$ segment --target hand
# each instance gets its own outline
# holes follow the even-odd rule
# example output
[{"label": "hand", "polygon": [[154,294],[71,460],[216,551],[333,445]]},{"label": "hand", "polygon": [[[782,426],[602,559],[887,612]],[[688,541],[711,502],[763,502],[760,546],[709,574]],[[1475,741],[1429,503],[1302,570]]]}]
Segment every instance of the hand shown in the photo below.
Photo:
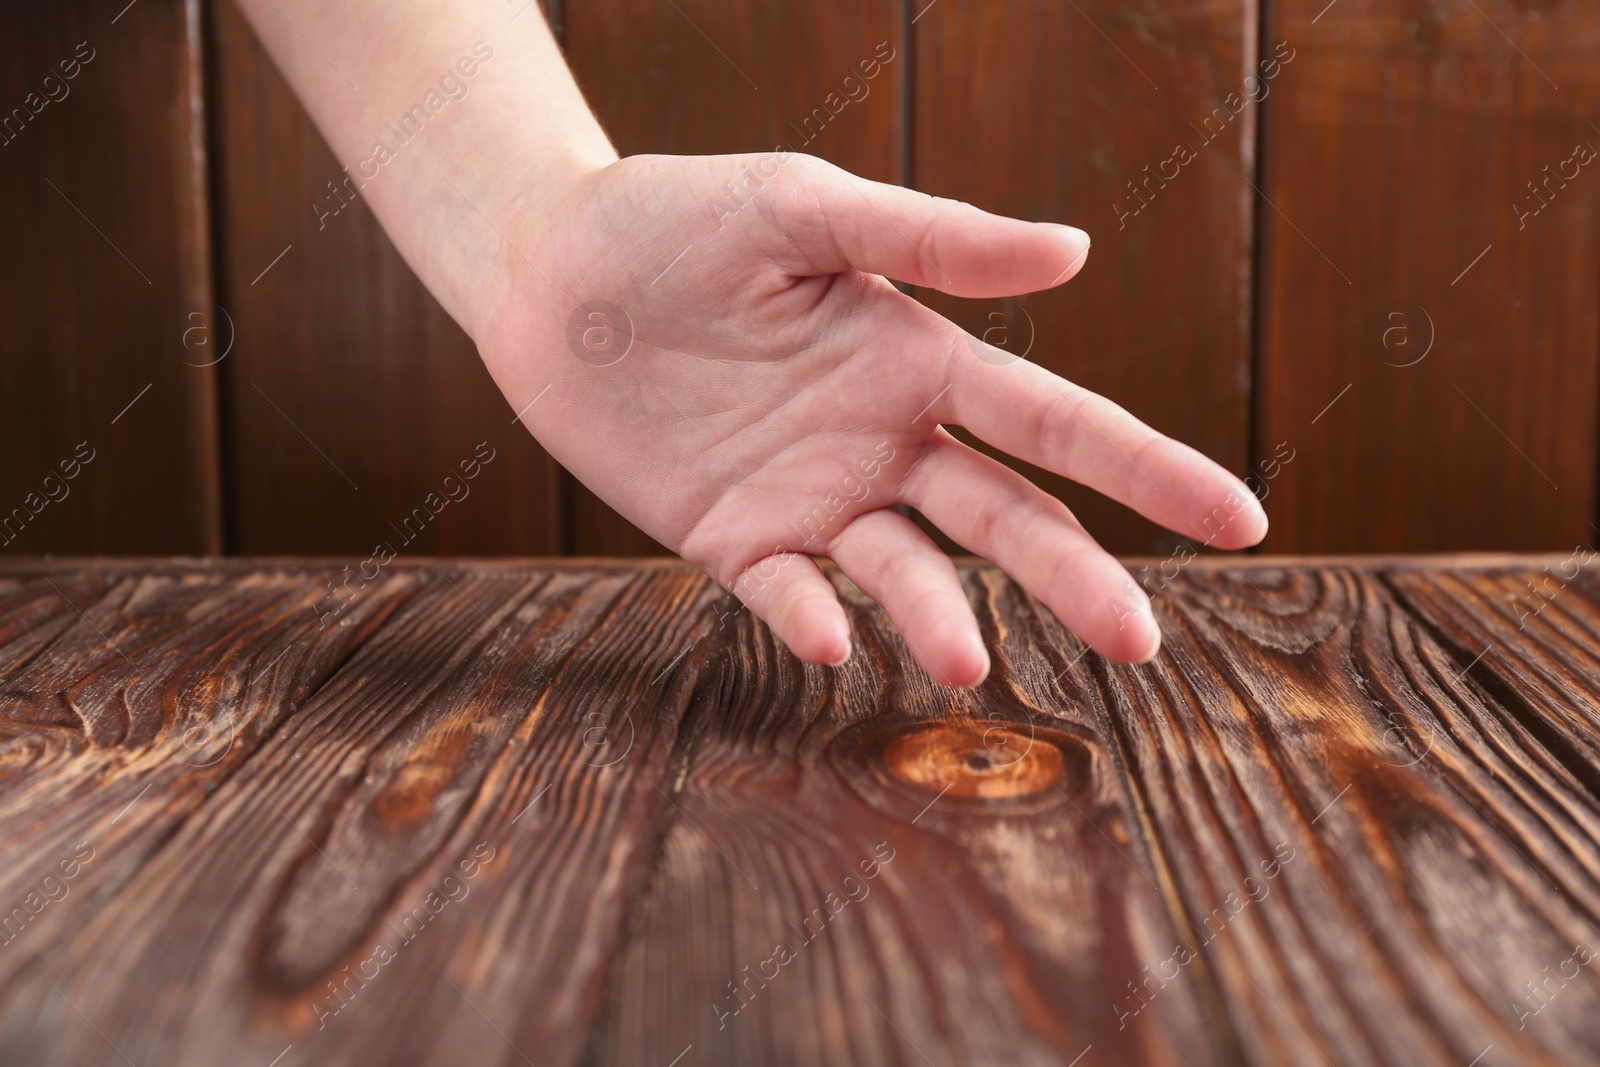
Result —
[{"label": "hand", "polygon": [[1025,293],[1062,284],[1082,268],[1090,242],[1075,228],[996,217],[960,203],[863,180],[809,156],[781,154],[717,157],[635,156],[587,172],[556,195],[524,206],[504,233],[505,269],[475,335],[491,374],[545,448],[612,507],[740,597],[801,660],[838,665],[850,654],[849,626],[833,587],[810,557],[826,556],[887,611],[926,670],[946,685],[976,685],[988,675],[989,658],[952,562],[894,504],[909,504],[962,546],[997,563],[1097,651],[1118,661],[1148,661],[1160,643],[1146,596],[1060,502],[941,428],[954,423],[1012,455],[1078,480],[1179,533],[1241,548],[1265,536],[1265,513],[1243,483],[1194,450],[1154,432],[1115,404],[1025,361],[1008,359],[896,289],[886,278],[978,299]]}]

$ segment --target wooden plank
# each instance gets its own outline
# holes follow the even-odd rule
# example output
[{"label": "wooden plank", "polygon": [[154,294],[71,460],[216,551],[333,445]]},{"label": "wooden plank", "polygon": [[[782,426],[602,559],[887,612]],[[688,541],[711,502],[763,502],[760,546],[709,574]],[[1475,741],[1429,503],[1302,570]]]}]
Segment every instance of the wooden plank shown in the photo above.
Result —
[{"label": "wooden plank", "polygon": [[[234,3],[215,6],[211,46],[215,63],[220,302],[231,316],[241,341],[226,364],[224,407],[229,427],[230,549],[258,553],[370,553],[380,541],[397,553],[550,553],[560,550],[556,466],[519,425],[483,367],[473,344],[416,280],[361,199],[344,186],[345,173],[260,46]],[[459,464],[472,460],[480,442],[497,456],[464,491]],[[430,516],[405,525],[420,507]]]},{"label": "wooden plank", "polygon": [[221,544],[215,380],[201,353],[212,318],[198,0],[152,0],[124,12],[79,1],[5,7],[0,21],[0,253],[0,438],[0,550],[9,553],[193,553],[218,551]]},{"label": "wooden plank", "polygon": [[974,693],[934,688],[875,606],[833,571],[857,631],[856,656],[839,671],[798,664],[750,615],[684,564],[395,564],[333,601],[337,563],[8,564],[0,582],[0,1064],[131,1062],[508,1063],[943,1063],[1558,1064],[1594,1062],[1600,1043],[1600,744],[1600,589],[1586,548],[1568,557],[1323,564],[1196,562],[1156,597],[1165,650],[1152,666],[1114,666],[1090,654],[995,568],[963,564],[962,575],[996,657],[993,676]]},{"label": "wooden plank", "polygon": [[[333,573],[265,571],[242,576],[105,567],[70,573],[33,569],[0,577],[5,624],[0,629],[0,711],[6,754],[6,788],[0,792],[0,816],[7,828],[0,877],[6,920],[0,927],[0,990],[40,987],[35,968],[60,955],[65,942],[126,886],[221,783],[227,780],[395,607],[414,592],[415,579],[387,576],[331,625],[321,628],[315,610]],[[76,858],[82,862],[68,874],[59,864]],[[34,912],[29,896],[49,902]],[[10,1046],[7,1053],[40,1060]]]},{"label": "wooden plank", "polygon": [[1138,814],[1122,775],[1107,715],[1077,645],[1048,613],[993,570],[969,572],[969,588],[997,653],[995,674],[980,692],[965,694],[932,686],[879,610],[851,587],[843,589],[858,636],[858,655],[839,673],[805,667],[776,650],[766,629],[738,617],[718,655],[722,700],[715,717],[694,723],[692,759],[673,785],[678,811],[613,993],[611,1017],[596,1027],[599,1062],[664,1062],[691,1044],[698,1062],[1066,1064],[1092,1050],[1098,1062],[1223,1063],[1232,1038],[1207,1030],[1204,964],[1165,984],[1159,1010],[1131,1025],[1111,1010],[1114,999],[1144,979],[1143,964],[1193,938],[1173,927],[1159,886],[1166,878],[1144,849]]},{"label": "wooden plank", "polygon": [[[936,6],[916,3],[913,185],[923,190],[1020,218],[1067,222],[1088,230],[1095,245],[1081,274],[1061,289],[1004,301],[970,301],[922,291],[919,297],[967,330],[1119,402],[1159,430],[1191,444],[1241,476],[1255,458],[1249,454],[1253,223],[1247,180],[1253,175],[1256,106],[1246,96],[1269,94],[1277,80],[1295,76],[1285,67],[1265,81],[1256,66],[1256,0],[1187,5],[939,0]],[[1068,504],[1101,541],[1117,553],[1166,553],[1176,539],[1131,512],[1057,476],[1013,463]]]},{"label": "wooden plank", "polygon": [[[546,1062],[570,1062],[581,1046],[651,845],[662,796],[629,783],[663,778],[702,654],[693,653],[713,588],[688,568],[652,571],[409,570],[397,563],[330,625],[318,627],[323,572],[58,578],[86,613],[9,683],[10,730],[35,740],[3,800],[9,815],[44,825],[9,849],[7,900],[17,898],[81,841],[90,852],[65,897],[26,928],[0,963],[0,1061],[43,1062],[47,1054],[81,1063],[116,1049],[138,1062],[270,1061],[292,1045],[301,1062],[518,1062],[521,1049]],[[88,728],[71,759],[41,743],[60,727],[24,726],[52,701],[82,707],[87,692],[139,729],[106,739]],[[238,717],[227,748],[182,760],[185,727],[210,707]],[[11,617],[60,598],[38,577],[0,589]],[[299,649],[268,660],[290,635]]]},{"label": "wooden plank", "polygon": [[[900,183],[904,177],[907,54],[902,0],[871,0],[819,9],[800,0],[763,3],[693,0],[662,4],[649,0],[583,0],[563,5],[563,45],[570,65],[620,154],[655,153],[706,154],[770,151],[780,145],[821,157],[872,180]],[[630,555],[662,552],[662,548],[569,476],[567,484],[569,520],[565,550],[583,555]],[[892,49],[893,59],[877,65],[877,77],[862,80],[859,63],[881,59],[880,44]]]},{"label": "wooden plank", "polygon": [[1263,448],[1287,439],[1303,458],[1274,488],[1271,550],[1288,552],[1558,549],[1588,537],[1595,506],[1600,290],[1600,168],[1571,161],[1579,145],[1600,149],[1593,104],[1600,92],[1600,8],[1575,0],[1529,6],[1504,0],[1384,3],[1346,0],[1319,15],[1317,4],[1272,4],[1266,37],[1290,41],[1298,54],[1265,107],[1260,385],[1257,421]]},{"label": "wooden plank", "polygon": [[[1600,985],[1583,957],[1598,947],[1593,924],[1600,913],[1600,809],[1590,732],[1597,672],[1597,584],[1587,575],[1567,587],[1540,633],[1507,625],[1507,596],[1535,573],[1531,568],[1475,572],[1267,569],[1194,572],[1161,602],[1167,651],[1155,672],[1095,665],[1119,713],[1114,719],[1156,843],[1172,866],[1186,922],[1205,931],[1202,950],[1223,987],[1230,1018],[1249,1062],[1460,1064],[1593,1062]],[[1484,632],[1501,640],[1481,659]]]}]

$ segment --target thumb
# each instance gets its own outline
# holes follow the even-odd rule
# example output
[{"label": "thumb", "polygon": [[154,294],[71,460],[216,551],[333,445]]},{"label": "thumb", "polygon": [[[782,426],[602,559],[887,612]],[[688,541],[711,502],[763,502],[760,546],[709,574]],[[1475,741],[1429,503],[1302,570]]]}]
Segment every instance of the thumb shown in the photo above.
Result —
[{"label": "thumb", "polygon": [[809,160],[798,171],[774,214],[788,241],[787,268],[796,275],[834,274],[853,269],[967,298],[988,298],[1022,294],[1057,286],[1080,271],[1091,243],[1084,231],[1057,223],[1028,222],[985,212],[971,205],[896,186],[866,180],[821,160]]}]

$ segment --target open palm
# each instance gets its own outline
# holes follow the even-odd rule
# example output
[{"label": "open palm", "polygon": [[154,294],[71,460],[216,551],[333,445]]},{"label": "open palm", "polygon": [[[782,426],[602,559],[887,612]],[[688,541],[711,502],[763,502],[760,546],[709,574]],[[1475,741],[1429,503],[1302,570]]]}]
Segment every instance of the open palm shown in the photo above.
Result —
[{"label": "open palm", "polygon": [[911,505],[962,546],[999,564],[1095,649],[1113,659],[1136,662],[1155,655],[1160,636],[1143,593],[1061,504],[1018,474],[954,439],[940,424],[960,425],[997,448],[1101,491],[1167,527],[1221,547],[1244,547],[1265,535],[1266,517],[1243,483],[1194,450],[1157,433],[1102,397],[979,341],[893,287],[888,278],[964,297],[990,298],[1047,289],[1075,275],[1089,251],[1086,235],[1068,227],[992,216],[970,206],[864,180],[811,157],[784,153],[758,156],[630,157],[589,175],[558,202],[524,214],[506,234],[510,280],[479,343],[490,372],[544,447],[611,506],[739,596],[802,660],[839,664],[850,654],[849,626],[832,586],[810,557],[827,556],[887,611],[934,679],[969,686],[984,679],[990,662],[953,565],[894,504]]}]

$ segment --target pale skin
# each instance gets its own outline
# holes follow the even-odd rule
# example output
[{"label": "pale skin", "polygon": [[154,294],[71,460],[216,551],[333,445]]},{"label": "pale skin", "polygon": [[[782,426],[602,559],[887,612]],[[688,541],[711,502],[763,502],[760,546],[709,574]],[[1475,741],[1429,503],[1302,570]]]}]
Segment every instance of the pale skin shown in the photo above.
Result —
[{"label": "pale skin", "polygon": [[[893,287],[891,279],[968,298],[997,298],[1065,285],[1087,262],[1089,236],[1066,225],[1010,219],[857,176],[803,154],[619,158],[576,87],[538,9],[520,0],[468,4],[452,0],[240,0],[248,17],[340,159],[354,171],[396,120],[481,40],[494,54],[360,192],[410,265],[474,342],[513,410],[550,453],[620,513],[733,592],[803,661],[840,665],[850,654],[850,627],[832,584],[812,557],[827,557],[887,612],[932,678],[952,686],[978,685],[991,660],[951,561],[895,504],[909,504],[963,547],[998,564],[1098,652],[1118,662],[1149,661],[1161,636],[1146,595],[1061,504],[1014,472],[957,441],[943,426],[961,426],[1001,450],[1094,488],[1182,535],[1230,549],[1258,543],[1268,526],[1260,504],[1239,479],[1189,447],[1157,433],[1116,405],[1026,360],[1008,360]],[[581,326],[582,353],[570,341],[569,322]],[[625,315],[591,311],[604,300]]]}]

